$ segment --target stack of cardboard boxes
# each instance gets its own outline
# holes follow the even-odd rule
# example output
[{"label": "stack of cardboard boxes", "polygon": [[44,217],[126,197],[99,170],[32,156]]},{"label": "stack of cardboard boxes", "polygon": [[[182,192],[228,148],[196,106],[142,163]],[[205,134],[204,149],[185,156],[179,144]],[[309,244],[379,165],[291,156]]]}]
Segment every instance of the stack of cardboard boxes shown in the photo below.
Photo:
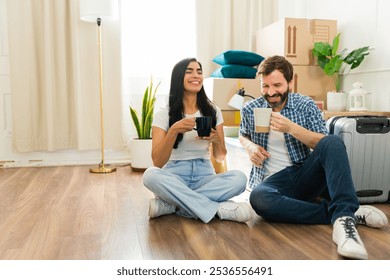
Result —
[{"label": "stack of cardboard boxes", "polygon": [[312,49],[315,42],[327,42],[332,44],[333,39],[337,34],[337,20],[286,18],[285,18],[261,29],[257,32],[256,45],[257,47],[256,52],[265,57],[276,55],[281,55],[286,57],[292,64],[294,68],[294,85],[291,91],[300,93],[311,97],[320,104],[324,104],[324,110],[326,107],[326,95],[328,91],[334,90],[334,84],[332,78],[324,74],[323,70],[319,67],[312,54]]},{"label": "stack of cardboard boxes", "polygon": [[[319,105],[322,109],[326,109],[326,93],[334,89],[334,84],[331,77],[326,76],[313,57],[312,50],[315,42],[328,42],[332,44],[333,39],[337,34],[337,20],[286,18],[257,31],[256,46],[256,52],[265,58],[269,56],[278,55],[285,56],[292,64],[294,68],[294,77],[292,92],[297,92],[312,97]],[[259,79],[210,78],[204,79],[204,87],[207,95],[222,111],[225,126],[238,126],[240,122],[240,111],[228,105],[229,100],[240,88],[244,88],[246,94],[250,95],[256,98],[261,95],[261,87]]]}]

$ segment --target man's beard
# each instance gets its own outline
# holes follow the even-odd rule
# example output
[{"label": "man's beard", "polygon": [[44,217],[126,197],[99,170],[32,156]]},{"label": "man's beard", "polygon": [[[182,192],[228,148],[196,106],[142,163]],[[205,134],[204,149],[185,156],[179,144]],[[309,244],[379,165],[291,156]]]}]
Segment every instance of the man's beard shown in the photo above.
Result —
[{"label": "man's beard", "polygon": [[281,93],[276,93],[272,96],[275,97],[280,97],[280,101],[278,102],[271,102],[269,101],[270,95],[268,94],[263,94],[263,96],[270,106],[272,108],[278,108],[280,106],[287,100],[289,91],[290,91],[289,87],[287,87],[287,89],[283,94]]}]

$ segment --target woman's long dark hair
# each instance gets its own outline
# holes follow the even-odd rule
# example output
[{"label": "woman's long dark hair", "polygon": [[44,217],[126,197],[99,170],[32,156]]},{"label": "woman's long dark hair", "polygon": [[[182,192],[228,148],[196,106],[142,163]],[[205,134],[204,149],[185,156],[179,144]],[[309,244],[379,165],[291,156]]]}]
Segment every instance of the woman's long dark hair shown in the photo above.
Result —
[{"label": "woman's long dark hair", "polygon": [[[174,67],[172,71],[170,87],[169,98],[169,128],[176,122],[182,119],[185,115],[183,103],[184,89],[184,78],[188,65],[192,62],[197,62],[202,70],[202,64],[195,59],[197,58],[187,58],[178,62]],[[214,129],[216,125],[216,111],[212,103],[207,96],[204,89],[203,84],[201,90],[197,94],[197,106],[202,116],[212,116],[213,122],[212,122]],[[176,149],[178,145],[183,138],[183,134],[181,132],[177,137],[173,148]]]}]

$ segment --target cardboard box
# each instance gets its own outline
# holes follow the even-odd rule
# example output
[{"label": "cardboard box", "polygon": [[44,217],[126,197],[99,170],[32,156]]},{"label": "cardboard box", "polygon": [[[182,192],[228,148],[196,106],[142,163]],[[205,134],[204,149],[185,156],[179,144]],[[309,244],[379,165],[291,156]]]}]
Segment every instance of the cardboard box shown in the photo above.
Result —
[{"label": "cardboard box", "polygon": [[327,108],[326,100],[327,92],[334,90],[334,83],[331,77],[326,75],[323,71],[319,66],[307,66],[293,65],[294,70],[293,83],[293,87],[291,91],[303,94],[312,97],[316,101],[324,101],[324,108]]},{"label": "cardboard box", "polygon": [[222,114],[224,119],[224,126],[239,126],[240,124],[241,119],[240,112],[239,110],[222,110]]},{"label": "cardboard box", "polygon": [[256,52],[265,57],[276,55],[280,55],[284,56],[294,65],[317,65],[311,52],[315,42],[327,42],[331,44],[334,38],[337,34],[337,20],[315,19],[285,18],[257,31],[256,40]]},{"label": "cardboard box", "polygon": [[[237,110],[227,104],[231,98],[239,89],[243,87],[245,91],[245,94],[250,95],[256,98],[260,96],[261,92],[260,81],[257,79],[246,79],[224,78],[210,78],[212,77],[204,79],[203,84],[206,93],[209,98],[222,110]],[[249,97],[245,97],[249,100],[252,99]]]}]

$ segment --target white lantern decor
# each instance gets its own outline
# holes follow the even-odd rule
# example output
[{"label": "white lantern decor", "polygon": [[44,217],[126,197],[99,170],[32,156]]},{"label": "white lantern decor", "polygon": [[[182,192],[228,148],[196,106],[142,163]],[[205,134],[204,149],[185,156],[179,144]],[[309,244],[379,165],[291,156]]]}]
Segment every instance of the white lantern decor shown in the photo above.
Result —
[{"label": "white lantern decor", "polygon": [[359,82],[355,82],[353,85],[353,89],[349,92],[349,111],[364,111],[368,110],[366,106],[367,91],[363,88],[363,83]]}]

